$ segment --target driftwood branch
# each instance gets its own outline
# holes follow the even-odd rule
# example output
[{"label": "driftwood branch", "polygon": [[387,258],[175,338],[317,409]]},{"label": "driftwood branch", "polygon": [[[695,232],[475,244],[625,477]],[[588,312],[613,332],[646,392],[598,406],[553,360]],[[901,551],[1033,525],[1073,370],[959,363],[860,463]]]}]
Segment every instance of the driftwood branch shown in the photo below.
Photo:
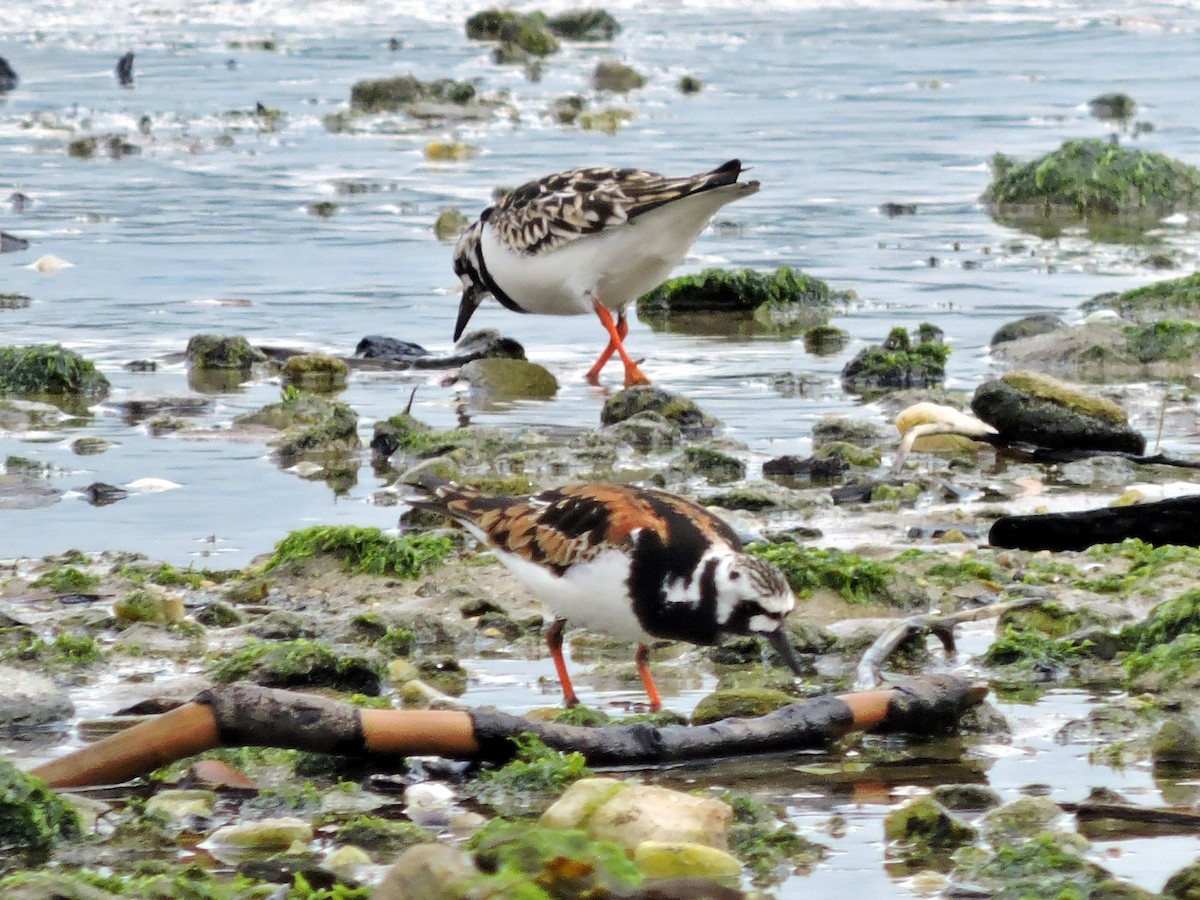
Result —
[{"label": "driftwood branch", "polygon": [[1120,542],[1128,538],[1137,538],[1153,545],[1170,544],[1200,547],[1200,495],[1142,503],[1121,507],[1109,507],[1085,511],[1001,517],[994,522],[989,533],[989,542],[996,547],[1030,550],[1082,550],[1095,544]]},{"label": "driftwood branch", "polygon": [[418,711],[361,709],[327,698],[239,683],[207,689],[187,704],[34,769],[32,773],[58,788],[123,782],[163,765],[220,746],[269,746],[362,757],[434,754],[454,758],[497,762],[509,759],[516,749],[512,737],[531,731],[556,750],[581,752],[592,766],[649,766],[719,757],[796,751],[821,747],[851,731],[872,729],[921,732],[951,728],[965,711],[981,702],[987,690],[950,675],[915,678],[901,687],[826,697],[795,703],[757,719],[730,719],[703,726],[653,726],[646,724],[593,728],[550,724],[492,710],[442,710]]},{"label": "driftwood branch", "polygon": [[1078,803],[1063,802],[1058,804],[1064,811],[1075,815],[1081,826],[1081,831],[1112,838],[1153,835],[1194,834],[1200,831],[1200,814],[1189,810],[1158,807],[1142,807],[1128,804],[1086,801]]},{"label": "driftwood branch", "polygon": [[914,637],[932,634],[942,642],[948,659],[954,659],[956,651],[953,629],[957,624],[1000,615],[1008,611],[1042,603],[1043,597],[1032,596],[1010,601],[944,614],[922,614],[899,621],[878,637],[862,656],[856,670],[854,685],[856,691],[872,690],[882,683],[882,667],[888,658],[903,644]]}]

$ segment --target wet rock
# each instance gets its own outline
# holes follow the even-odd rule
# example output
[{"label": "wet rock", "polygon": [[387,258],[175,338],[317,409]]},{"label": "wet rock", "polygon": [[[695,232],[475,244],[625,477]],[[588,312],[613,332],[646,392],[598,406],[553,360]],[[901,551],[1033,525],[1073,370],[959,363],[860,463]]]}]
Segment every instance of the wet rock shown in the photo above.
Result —
[{"label": "wet rock", "polygon": [[993,335],[989,344],[992,347],[1015,340],[1055,331],[1067,327],[1062,319],[1052,314],[1033,314],[1003,325]]},{"label": "wet rock", "polygon": [[281,374],[284,383],[293,385],[300,389],[324,393],[328,393],[341,390],[346,387],[349,367],[345,361],[323,354],[303,354],[289,357],[283,367]]},{"label": "wet rock", "polygon": [[295,842],[307,843],[313,839],[313,829],[310,823],[294,817],[263,818],[246,824],[224,826],[215,830],[205,843],[212,846],[262,851],[286,851]]},{"label": "wet rock", "polygon": [[498,402],[528,399],[548,399],[554,396],[558,389],[558,382],[548,370],[538,364],[516,359],[488,358],[473,360],[462,367],[460,377],[467,381],[472,388],[483,393],[488,400]]},{"label": "wet rock", "polygon": [[445,103],[465,106],[476,99],[475,85],[469,81],[457,82],[451,79],[423,82],[411,75],[357,82],[351,87],[350,104],[352,110],[366,113],[395,112],[422,102]]},{"label": "wet rock", "polygon": [[0,93],[8,92],[16,88],[19,82],[19,78],[17,73],[3,57],[0,57]]},{"label": "wet rock", "polygon": [[1153,225],[1164,215],[1200,204],[1200,170],[1158,153],[1128,149],[1101,139],[1068,140],[1053,152],[1023,165],[999,153],[992,159],[993,180],[982,198],[988,204],[994,218],[1001,223],[1027,227],[1055,220],[1076,221],[1110,217]]},{"label": "wet rock", "polygon": [[968,784],[950,784],[935,786],[930,796],[949,810],[985,810],[1000,806],[1002,801],[998,793],[984,785]]},{"label": "wet rock", "polygon": [[548,29],[555,35],[566,40],[590,42],[611,40],[621,31],[621,27],[615,18],[604,9],[587,8],[567,11],[549,18],[546,23]]},{"label": "wet rock", "polygon": [[133,73],[133,68],[135,55],[133,51],[128,51],[119,59],[115,67],[115,72],[119,85],[126,87],[132,87],[134,82]]},{"label": "wet rock", "polygon": [[479,151],[478,147],[464,142],[453,142],[435,141],[427,144],[424,149],[424,155],[427,160],[438,162],[448,162],[465,161],[477,155]]},{"label": "wet rock", "polygon": [[914,343],[903,328],[893,328],[881,346],[865,347],[843,367],[841,374],[842,386],[847,392],[857,394],[872,394],[908,388],[938,386],[945,380],[945,365],[951,349],[940,341],[930,340]]},{"label": "wet rock", "polygon": [[382,336],[367,336],[360,341],[355,352],[356,358],[389,360],[416,368],[448,368],[461,366],[475,359],[492,358],[525,359],[524,349],[517,341],[503,336],[493,329],[482,329],[465,334],[457,343],[453,353],[442,356],[434,356],[418,345]]},{"label": "wet rock", "polygon": [[429,356],[429,351],[417,344],[385,336],[369,335],[361,339],[355,348],[354,355],[359,358],[370,359],[383,359],[401,362],[410,362],[416,359]]},{"label": "wet rock", "polygon": [[145,813],[164,819],[180,822],[195,816],[210,816],[214,810],[219,796],[214,791],[195,789],[161,790],[145,802]]},{"label": "wet rock", "polygon": [[43,781],[18,770],[9,762],[0,759],[0,849],[7,860],[20,855],[33,865],[42,864],[56,844],[79,837],[80,832],[79,818],[68,803],[50,791]]},{"label": "wet rock", "polygon": [[726,852],[707,845],[692,843],[645,840],[634,849],[633,858],[647,878],[684,878],[739,880],[742,872],[742,867],[738,859]]},{"label": "wet rock", "polygon": [[878,208],[880,213],[889,218],[893,218],[901,216],[914,215],[917,213],[917,205],[913,203],[884,202]]},{"label": "wet rock", "polygon": [[576,781],[541,817],[541,826],[562,829],[583,829],[595,840],[612,841],[632,852],[646,840],[696,843],[727,851],[733,814],[731,807],[724,802],[650,785],[631,784],[610,778],[593,778]]},{"label": "wet rock", "polygon": [[435,235],[439,241],[451,242],[456,240],[461,233],[467,228],[470,223],[466,215],[457,209],[449,208],[441,211],[436,219],[433,227]]},{"label": "wet rock", "polygon": [[226,683],[239,680],[248,680],[267,687],[327,687],[349,693],[359,693],[375,696],[379,695],[383,673],[379,664],[364,657],[337,653],[327,645],[316,641],[299,639],[287,642],[256,642],[224,657],[211,667],[210,674],[215,681]]},{"label": "wet rock", "polygon": [[0,232],[0,254],[5,253],[10,253],[23,251],[29,248],[30,242],[26,239],[4,232]]},{"label": "wet rock", "polygon": [[679,394],[674,394],[653,385],[636,385],[617,392],[606,401],[601,411],[601,423],[606,426],[626,421],[636,415],[647,412],[654,412],[681,429],[684,434],[693,437],[711,435],[720,422],[701,410],[693,401]]},{"label": "wet rock", "polygon": [[981,826],[986,837],[994,843],[1008,842],[1021,837],[1032,837],[1044,831],[1064,814],[1055,802],[1046,797],[1023,797],[990,812],[982,819]]},{"label": "wet rock", "polygon": [[1200,724],[1188,718],[1172,717],[1163,723],[1153,737],[1151,745],[1151,756],[1156,766],[1172,766],[1192,768],[1200,764]]},{"label": "wet rock", "polygon": [[[4,687],[0,694],[0,727],[5,729],[38,727],[53,724],[70,718],[74,712],[74,707],[67,695],[48,678],[32,672],[0,664],[0,682]],[[0,781],[3,781],[3,767],[6,763],[0,762]],[[0,831],[3,831],[3,819],[0,817]],[[0,848],[4,847],[4,841],[0,838]]]},{"label": "wet rock", "polygon": [[816,324],[804,330],[804,344],[806,352],[818,356],[831,356],[841,352],[850,341],[850,335],[848,331],[828,324]]},{"label": "wet rock", "polygon": [[11,395],[60,397],[68,399],[99,400],[108,395],[109,380],[95,368],[94,364],[78,354],[59,345],[0,346],[0,396]]},{"label": "wet rock", "polygon": [[1014,372],[979,386],[971,402],[972,411],[1008,439],[1026,441],[1047,448],[1112,450],[1140,454],[1145,448],[1145,438],[1128,426],[1126,412],[1111,401],[1081,392],[1049,376],[1031,372]]},{"label": "wet rock", "polygon": [[315,629],[311,628],[302,615],[294,611],[283,609],[275,609],[253,622],[248,629],[249,633],[262,640],[289,641],[304,637],[315,637]]},{"label": "wet rock", "polygon": [[62,491],[46,483],[41,476],[32,476],[22,473],[9,473],[0,474],[0,509],[34,509],[47,507],[59,502],[63,495]]},{"label": "wet rock", "polygon": [[207,627],[218,628],[226,628],[236,626],[245,623],[245,615],[228,603],[221,601],[214,601],[203,606],[195,613],[194,618],[198,623]]},{"label": "wet rock", "polygon": [[1176,872],[1169,877],[1162,889],[1162,895],[1173,900],[1196,900],[1200,895],[1200,860],[1197,860]]},{"label": "wet rock", "polygon": [[823,458],[811,457],[804,458],[788,455],[763,462],[763,475],[769,477],[806,477],[816,481],[829,481],[838,480],[850,467],[846,461],[835,456]]},{"label": "wet rock", "polygon": [[591,81],[593,88],[599,91],[607,91],[615,93],[625,93],[643,87],[646,82],[645,77],[629,66],[612,59],[598,61],[592,74]]},{"label": "wet rock", "polygon": [[683,441],[682,428],[668,420],[662,415],[652,410],[633,415],[626,419],[604,429],[604,434],[610,435],[617,441],[627,444],[642,453],[660,452],[675,447]]},{"label": "wet rock", "polygon": [[186,350],[187,363],[196,370],[232,370],[248,372],[253,365],[266,362],[267,358],[263,352],[252,346],[244,336],[225,336],[205,334],[191,336],[188,342]]},{"label": "wet rock", "polygon": [[885,428],[871,421],[837,416],[824,416],[812,428],[812,439],[814,451],[820,449],[823,445],[834,442],[843,442],[869,449],[890,439]]},{"label": "wet rock", "polygon": [[[105,452],[112,447],[112,443],[104,438],[96,437],[80,437],[71,442],[71,449],[74,454],[82,456],[97,455]],[[3,427],[2,414],[0,414],[0,427]]]},{"label": "wet rock", "polygon": [[939,802],[931,797],[921,797],[909,801],[889,813],[884,820],[884,839],[919,851],[942,851],[951,850],[975,840],[977,830],[961,820]]},{"label": "wet rock", "polygon": [[1140,467],[1134,462],[1122,457],[1101,456],[1064,463],[1060,468],[1061,482],[1078,487],[1103,488],[1121,488],[1136,480]]},{"label": "wet rock", "polygon": [[466,670],[452,656],[422,656],[416,663],[418,675],[420,679],[438,691],[453,697],[461,696],[466,691],[468,678]]},{"label": "wet rock", "polygon": [[694,475],[704,478],[711,484],[721,484],[739,480],[746,476],[746,465],[740,460],[716,449],[703,446],[686,447],[682,456],[673,462],[673,467],[686,476]]},{"label": "wet rock", "polygon": [[32,302],[31,298],[27,295],[19,293],[4,292],[0,292],[0,310],[11,310],[27,308]]},{"label": "wet rock", "polygon": [[443,843],[423,843],[409,848],[402,853],[372,894],[373,900],[410,900],[417,897],[433,900],[461,900],[467,884],[478,877],[478,871],[468,856],[456,848]]},{"label": "wet rock", "polygon": [[693,95],[699,93],[703,88],[703,82],[697,77],[688,74],[681,77],[676,85],[677,89],[681,94],[688,95]]},{"label": "wet rock", "polygon": [[324,467],[335,467],[345,459],[348,466],[361,445],[357,430],[357,414],[346,404],[335,402],[310,393],[298,393],[278,403],[267,405],[257,412],[235,418],[235,425],[257,424],[284,431],[283,435],[275,444],[280,465],[292,466],[302,461],[309,461]]},{"label": "wet rock", "polygon": [[88,503],[94,506],[106,506],[128,497],[128,491],[118,486],[102,482],[94,482],[81,490]]},{"label": "wet rock", "polygon": [[1131,96],[1122,92],[1115,92],[1099,95],[1088,102],[1089,113],[1094,117],[1102,121],[1117,123],[1124,129],[1125,125],[1132,120],[1137,110],[1137,104]]},{"label": "wet rock", "polygon": [[852,443],[837,441],[823,443],[814,456],[821,459],[837,459],[844,463],[847,468],[859,467],[876,468],[881,464],[881,451],[877,449],[867,449]]},{"label": "wet rock", "polygon": [[697,705],[691,717],[691,725],[703,725],[729,718],[752,718],[759,717],[796,702],[796,698],[781,691],[766,689],[733,689],[729,690],[719,690],[703,698]]}]

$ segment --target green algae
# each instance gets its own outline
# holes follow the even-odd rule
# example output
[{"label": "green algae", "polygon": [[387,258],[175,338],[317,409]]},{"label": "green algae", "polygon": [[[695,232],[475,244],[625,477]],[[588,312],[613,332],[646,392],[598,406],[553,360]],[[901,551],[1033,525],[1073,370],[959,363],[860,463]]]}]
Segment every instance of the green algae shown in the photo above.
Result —
[{"label": "green algae", "polygon": [[[895,567],[889,563],[865,559],[858,555],[831,548],[817,548],[791,543],[765,544],[759,543],[748,546],[746,551],[778,566],[798,596],[807,596],[815,589],[826,588],[834,591],[851,603],[877,602],[892,605],[902,598],[895,597],[890,584],[896,573]],[[901,601],[900,605],[907,605],[906,601]]]},{"label": "green algae", "polygon": [[56,844],[79,837],[80,833],[79,818],[71,806],[52,792],[42,780],[17,770],[11,763],[0,759],[0,872],[10,854],[24,856],[32,860],[46,857]]},{"label": "green algae", "polygon": [[222,683],[245,680],[269,687],[328,687],[348,693],[358,693],[374,696],[379,695],[382,678],[381,667],[376,663],[359,656],[341,656],[326,644],[308,639],[299,639],[291,641],[255,641],[230,654],[226,654],[210,663],[208,673],[213,680]]},{"label": "green algae", "polygon": [[476,97],[476,86],[470,81],[457,82],[451,79],[441,79],[425,83],[410,74],[392,78],[358,81],[351,87],[350,104],[352,111],[364,113],[395,112],[418,102],[446,103],[460,105],[471,103]]},{"label": "green algae", "polygon": [[637,300],[638,318],[656,318],[683,311],[751,311],[764,306],[775,309],[796,305],[812,307],[831,307],[841,295],[831,290],[826,282],[785,266],[771,272],[764,273],[749,269],[734,270],[708,269],[696,274],[669,279]]},{"label": "green algae", "polygon": [[562,753],[548,747],[535,735],[528,733],[511,738],[516,747],[516,758],[499,768],[483,770],[477,779],[466,786],[467,792],[477,800],[509,815],[535,815],[545,810],[571,783],[594,774],[587,766],[584,756],[579,752]]},{"label": "green algae", "polygon": [[439,567],[453,549],[453,543],[446,535],[412,534],[392,538],[376,528],[351,526],[313,526],[291,533],[278,543],[273,554],[264,567],[264,571],[318,557],[330,557],[341,561],[343,571],[350,574],[363,574],[415,579]]},{"label": "green algae", "polygon": [[103,399],[109,392],[109,380],[95,368],[94,364],[73,351],[56,344],[0,347],[0,395],[10,394],[53,397],[58,395],[93,400]]},{"label": "green algae", "polygon": [[52,570],[40,576],[31,585],[36,588],[41,588],[60,595],[88,593],[96,588],[100,583],[100,578],[95,575],[83,572],[72,566],[66,566]]},{"label": "green algae", "polygon": [[799,834],[794,825],[789,822],[784,812],[746,795],[726,792],[719,798],[729,804],[733,811],[733,821],[730,831],[730,852],[739,859],[748,870],[754,886],[763,888],[778,884],[793,874],[806,874],[819,862],[828,856],[828,848]]}]

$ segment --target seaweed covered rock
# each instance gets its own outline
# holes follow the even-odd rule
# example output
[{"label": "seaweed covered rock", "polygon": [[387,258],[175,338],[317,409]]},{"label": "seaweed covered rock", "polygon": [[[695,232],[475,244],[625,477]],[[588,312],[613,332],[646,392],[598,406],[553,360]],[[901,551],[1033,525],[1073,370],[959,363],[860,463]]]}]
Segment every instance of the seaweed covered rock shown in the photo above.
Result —
[{"label": "seaweed covered rock", "polygon": [[9,762],[0,759],[0,860],[11,859],[10,854],[24,856],[31,861],[44,860],[57,843],[80,836],[79,818],[69,803],[54,794],[43,781],[20,772]]},{"label": "seaweed covered rock", "polygon": [[1086,301],[1081,307],[1084,312],[1092,312],[1104,309],[1114,310],[1124,319],[1140,323],[1149,323],[1164,320],[1200,320],[1200,271],[1184,277],[1160,281],[1120,293],[1105,293]]},{"label": "seaweed covered rock", "polygon": [[338,469],[357,466],[355,455],[360,446],[357,430],[357,415],[351,407],[310,393],[294,392],[278,403],[267,405],[257,412],[236,417],[236,425],[261,425],[282,431],[283,435],[275,441],[276,453],[280,464],[288,468],[301,461],[308,461],[319,467]]},{"label": "seaweed covered rock", "polygon": [[692,714],[691,725],[703,725],[729,718],[749,718],[760,717],[795,702],[796,698],[781,691],[764,688],[734,688],[736,689],[718,690],[700,700]]},{"label": "seaweed covered rock", "polygon": [[520,62],[526,55],[545,56],[558,52],[560,46],[545,14],[539,11],[524,14],[505,9],[491,8],[469,16],[466,23],[466,36],[471,40],[500,41],[502,53],[497,57],[497,62]]},{"label": "seaweed covered rock", "polygon": [[1002,378],[979,385],[971,402],[972,411],[1007,439],[1025,441],[1042,447],[1053,448],[1107,450],[1140,454],[1145,449],[1145,438],[1129,426],[1126,412],[1111,401],[1076,390],[1058,380],[1040,373],[1020,371],[1006,374]]},{"label": "seaweed covered rock", "polygon": [[95,368],[94,364],[73,351],[56,344],[0,347],[0,395],[62,397],[66,399],[99,400],[108,395],[109,385],[107,378]]},{"label": "seaweed covered rock", "polygon": [[584,8],[565,12],[549,18],[546,23],[551,32],[562,39],[575,41],[590,42],[612,40],[621,30],[621,26],[609,12],[600,8]]},{"label": "seaweed covered rock", "polygon": [[884,820],[884,838],[911,864],[927,864],[939,854],[945,854],[976,839],[976,830],[930,796],[913,799],[890,812]]},{"label": "seaweed covered rock", "polygon": [[473,389],[482,393],[489,401],[496,402],[531,399],[549,399],[557,393],[558,383],[554,375],[542,366],[525,360],[502,358],[485,358],[470,361],[460,369],[460,375]]},{"label": "seaweed covered rock", "polygon": [[601,411],[601,423],[607,426],[622,422],[642,413],[653,412],[679,427],[683,433],[692,436],[711,435],[719,423],[716,419],[704,412],[692,401],[684,396],[672,393],[651,385],[635,385],[619,392],[608,398]]},{"label": "seaweed covered rock", "polygon": [[346,388],[349,366],[345,361],[325,354],[300,354],[287,358],[281,374],[283,382],[304,390],[329,393]]},{"label": "seaweed covered rock", "polygon": [[1121,92],[1114,92],[1099,95],[1088,102],[1089,113],[1095,118],[1101,121],[1114,123],[1124,129],[1133,118],[1138,108],[1136,101],[1128,94]]},{"label": "seaweed covered rock", "polygon": [[931,339],[913,341],[904,328],[893,328],[881,345],[864,348],[843,367],[841,374],[842,387],[849,393],[869,395],[911,388],[923,388],[939,386],[945,381],[945,366],[951,349],[939,340]]},{"label": "seaweed covered rock", "polygon": [[248,371],[256,364],[266,362],[267,358],[263,352],[252,346],[244,336],[225,336],[205,334],[191,336],[185,349],[188,365],[197,370],[235,370],[244,372]]},{"label": "seaweed covered rock", "polygon": [[457,81],[446,79],[424,82],[410,74],[391,78],[359,81],[351,87],[350,106],[353,111],[365,113],[392,112],[400,111],[419,103],[451,104],[465,106],[476,99],[475,85],[469,81]]},{"label": "seaweed covered rock", "polygon": [[352,694],[379,695],[382,683],[382,668],[379,663],[360,656],[345,655],[318,641],[300,639],[287,642],[253,642],[221,659],[211,667],[209,673],[214,680],[221,683],[246,680],[268,687],[290,688],[295,687],[324,687]]},{"label": "seaweed covered rock", "polygon": [[1178,209],[1187,209],[1200,205],[1200,169],[1157,153],[1128,149],[1101,139],[1068,140],[1058,149],[1022,165],[998,153],[993,159],[993,180],[981,199],[988,203],[994,217],[1004,225],[1041,220],[1086,220],[1097,216],[1150,223]]},{"label": "seaweed covered rock", "polygon": [[724,312],[751,313],[764,324],[786,325],[802,320],[806,326],[823,322],[838,296],[824,281],[782,266],[774,272],[763,273],[748,269],[735,270],[709,269],[696,274],[670,279],[641,297],[636,304],[639,318],[651,321],[679,314]]}]

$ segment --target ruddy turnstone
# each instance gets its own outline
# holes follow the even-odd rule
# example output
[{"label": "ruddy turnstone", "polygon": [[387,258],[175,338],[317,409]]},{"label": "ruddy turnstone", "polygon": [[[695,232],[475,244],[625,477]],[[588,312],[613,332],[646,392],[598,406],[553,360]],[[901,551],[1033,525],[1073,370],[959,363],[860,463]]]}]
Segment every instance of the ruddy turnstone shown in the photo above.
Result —
[{"label": "ruddy turnstone", "polygon": [[661,709],[661,699],[648,668],[648,641],[658,638],[711,646],[732,635],[763,636],[797,675],[802,669],[782,625],[796,602],[782,573],[767,561],[743,553],[740,541],[729,525],[691,501],[663,491],[590,482],[548,490],[529,496],[497,496],[428,475],[413,485],[425,495],[408,503],[455,519],[481,541],[493,548],[500,560],[556,615],[546,635],[567,707],[578,703],[561,653],[565,621],[637,643],[636,663],[653,710]]},{"label": "ruddy turnstone", "polygon": [[518,187],[484,212],[457,242],[453,265],[464,286],[453,338],[458,340],[485,293],[493,296],[504,306],[516,312],[564,315],[595,313],[608,333],[609,343],[586,376],[596,384],[601,370],[615,352],[625,365],[625,386],[649,382],[622,345],[629,328],[625,313],[628,304],[663,281],[721,206],[758,191],[758,181],[738,182],[743,166],[736,158],[709,172],[674,178],[636,169],[582,168],[554,174]]}]

